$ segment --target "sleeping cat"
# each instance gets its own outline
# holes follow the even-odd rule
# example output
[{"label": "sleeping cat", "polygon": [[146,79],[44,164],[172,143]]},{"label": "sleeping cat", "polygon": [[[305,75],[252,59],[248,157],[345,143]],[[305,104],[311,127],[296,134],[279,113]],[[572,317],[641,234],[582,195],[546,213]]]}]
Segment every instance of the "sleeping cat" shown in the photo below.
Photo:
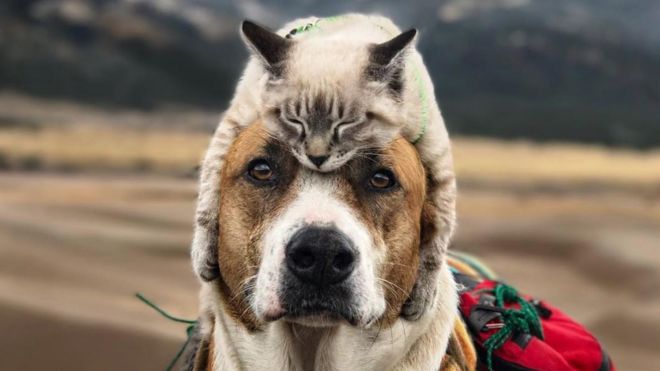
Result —
[{"label": "sleeping cat", "polygon": [[258,118],[263,119],[269,131],[289,145],[293,153],[303,165],[318,171],[331,171],[343,165],[357,154],[386,144],[399,133],[414,143],[427,170],[435,208],[423,211],[434,216],[435,223],[421,227],[436,230],[435,238],[421,242],[419,274],[415,287],[402,313],[408,319],[419,318],[435,295],[432,289],[455,225],[455,182],[448,135],[434,95],[433,86],[420,54],[413,47],[417,32],[413,29],[402,33],[391,21],[383,17],[349,14],[342,16],[322,19],[310,18],[293,21],[275,33],[246,20],[241,26],[242,37],[252,52],[252,56],[238,85],[235,96],[217,128],[202,164],[195,230],[191,253],[195,272],[204,280],[213,280],[219,275],[217,259],[219,178],[226,150],[238,133]]}]

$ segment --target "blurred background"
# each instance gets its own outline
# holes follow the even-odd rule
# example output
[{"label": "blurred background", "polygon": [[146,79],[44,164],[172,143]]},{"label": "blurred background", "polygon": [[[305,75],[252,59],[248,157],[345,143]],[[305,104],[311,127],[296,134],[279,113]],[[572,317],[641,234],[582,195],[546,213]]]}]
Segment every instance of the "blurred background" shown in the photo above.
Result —
[{"label": "blurred background", "polygon": [[660,370],[660,1],[654,0],[471,0],[329,2],[318,0],[242,1],[236,0],[5,0],[0,3],[0,334],[0,370],[159,370],[165,367],[185,338],[185,326],[165,320],[132,296],[138,290],[178,316],[196,318],[198,284],[191,271],[188,256],[196,191],[196,167],[248,56],[237,35],[239,22],[246,17],[276,28],[288,20],[307,15],[328,16],[350,11],[385,14],[401,26],[421,29],[419,47],[433,76],[440,104],[453,139],[459,183],[459,228],[454,247],[480,256],[514,286],[555,303],[598,335],[621,370]]}]

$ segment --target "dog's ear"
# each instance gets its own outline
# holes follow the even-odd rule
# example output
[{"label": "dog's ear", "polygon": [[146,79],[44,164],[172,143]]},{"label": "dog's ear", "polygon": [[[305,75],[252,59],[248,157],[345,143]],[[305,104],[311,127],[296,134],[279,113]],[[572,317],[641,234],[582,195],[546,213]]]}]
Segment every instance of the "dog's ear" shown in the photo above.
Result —
[{"label": "dog's ear", "polygon": [[412,291],[402,310],[402,316],[408,320],[418,320],[435,300],[438,276],[443,263],[444,257],[455,228],[455,208],[456,186],[453,176],[449,179],[439,181],[430,176],[427,179],[427,192],[421,218],[421,227],[418,276]]},{"label": "dog's ear", "polygon": [[218,253],[219,215],[218,204],[219,206],[221,175],[225,155],[235,138],[236,134],[232,125],[228,125],[224,117],[215,131],[200,167],[199,188],[196,209],[193,238],[191,248],[191,256],[193,268],[198,277],[204,281],[211,281],[219,276]]},{"label": "dog's ear", "polygon": [[191,258],[194,271],[202,281],[211,281],[219,277],[219,271],[217,247],[218,238],[217,215],[213,215],[203,208],[204,202],[201,196],[198,205],[198,209],[191,250]]},{"label": "dog's ear", "polygon": [[261,59],[266,67],[276,67],[282,63],[285,59],[289,48],[291,44],[291,41],[249,20],[244,20],[241,26],[241,34],[242,38],[251,51]]}]

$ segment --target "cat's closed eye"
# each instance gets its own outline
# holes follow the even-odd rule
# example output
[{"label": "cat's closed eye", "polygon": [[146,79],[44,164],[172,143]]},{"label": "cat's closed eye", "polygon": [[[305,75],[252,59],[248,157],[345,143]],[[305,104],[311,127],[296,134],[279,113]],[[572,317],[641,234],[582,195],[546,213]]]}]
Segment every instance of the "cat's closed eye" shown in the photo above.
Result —
[{"label": "cat's closed eye", "polygon": [[294,118],[286,118],[284,119],[290,123],[304,127],[304,125],[302,121],[298,119]]},{"label": "cat's closed eye", "polygon": [[306,136],[305,130],[305,126],[302,120],[301,120],[297,118],[289,117],[283,117],[285,116],[281,117],[281,121],[287,125],[294,126],[299,135],[299,140],[304,140]]},{"label": "cat's closed eye", "polygon": [[335,125],[333,135],[333,140],[338,141],[343,132],[344,131],[348,128],[354,126],[363,122],[365,120],[363,120],[359,118],[354,118],[350,119],[347,119],[343,121],[342,121]]}]

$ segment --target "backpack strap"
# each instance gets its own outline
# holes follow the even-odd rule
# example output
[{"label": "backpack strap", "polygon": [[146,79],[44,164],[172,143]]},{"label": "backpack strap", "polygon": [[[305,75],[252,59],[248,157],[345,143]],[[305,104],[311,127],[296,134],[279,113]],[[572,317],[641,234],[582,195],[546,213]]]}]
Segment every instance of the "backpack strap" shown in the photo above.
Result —
[{"label": "backpack strap", "polygon": [[497,280],[497,276],[487,265],[483,263],[477,258],[467,253],[450,250],[448,252],[448,256],[447,260],[450,267],[454,273],[461,273],[481,280],[485,279],[492,280]]},{"label": "backpack strap", "polygon": [[472,371],[476,370],[477,360],[476,352],[470,336],[461,318],[457,318],[455,322],[454,329],[450,337],[446,353],[444,355],[440,371]]}]

